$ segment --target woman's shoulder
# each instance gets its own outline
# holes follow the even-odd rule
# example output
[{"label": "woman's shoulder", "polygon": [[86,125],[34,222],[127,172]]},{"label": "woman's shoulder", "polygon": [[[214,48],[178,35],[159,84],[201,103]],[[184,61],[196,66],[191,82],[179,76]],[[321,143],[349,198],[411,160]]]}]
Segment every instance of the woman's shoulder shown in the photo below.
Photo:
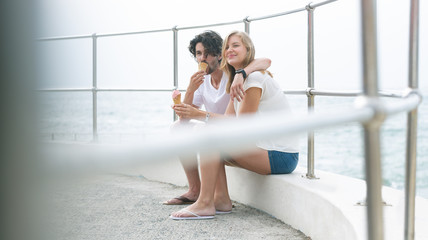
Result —
[{"label": "woman's shoulder", "polygon": [[248,76],[244,83],[244,88],[247,89],[253,87],[264,88],[265,84],[269,78],[268,79],[269,75],[267,73],[259,71],[256,71],[252,73],[248,75]]},{"label": "woman's shoulder", "polygon": [[269,77],[268,73],[265,71],[254,71],[254,72],[248,75],[247,79],[250,80],[257,80],[261,81],[264,80]]},{"label": "woman's shoulder", "polygon": [[255,71],[251,73],[247,76],[249,77],[253,77],[251,78],[258,77],[262,77],[264,74],[264,70],[263,72],[261,71]]}]

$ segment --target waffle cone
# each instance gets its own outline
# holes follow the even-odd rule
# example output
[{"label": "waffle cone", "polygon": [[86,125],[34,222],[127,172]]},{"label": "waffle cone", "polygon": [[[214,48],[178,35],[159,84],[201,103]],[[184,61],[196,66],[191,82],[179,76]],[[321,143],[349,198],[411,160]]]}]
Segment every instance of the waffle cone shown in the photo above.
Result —
[{"label": "waffle cone", "polygon": [[175,98],[173,98],[174,104],[181,104],[181,94],[179,95]]},{"label": "waffle cone", "polygon": [[200,71],[204,71],[205,72],[208,66],[208,64],[204,62],[200,62],[198,65],[198,70]]},{"label": "waffle cone", "polygon": [[174,102],[174,104],[181,104],[181,94],[178,90],[174,90],[172,94],[172,98]]}]

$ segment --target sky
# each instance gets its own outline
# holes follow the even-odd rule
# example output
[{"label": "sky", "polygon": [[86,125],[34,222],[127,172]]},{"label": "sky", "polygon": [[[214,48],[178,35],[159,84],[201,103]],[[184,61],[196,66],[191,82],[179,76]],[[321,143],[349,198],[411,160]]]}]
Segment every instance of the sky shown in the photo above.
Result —
[{"label": "sky", "polygon": [[[175,26],[181,27],[233,21],[273,14],[304,7],[309,1],[300,0],[276,1],[271,0],[259,1],[236,0],[232,1],[220,0],[213,2],[174,0],[140,1],[133,0],[38,0],[39,37],[67,36],[140,31],[158,29],[170,29]],[[360,3],[356,0],[341,0],[315,9],[315,87],[320,89],[339,90],[361,90],[361,56]],[[122,87],[127,88],[171,88],[173,83],[172,44],[172,32],[167,33],[136,35],[121,37],[98,38],[98,86],[106,88]],[[251,22],[250,33],[256,48],[256,57],[269,57],[272,61],[271,72],[284,89],[305,89],[307,82],[306,40],[307,17],[306,11],[299,13],[267,20]],[[407,86],[408,67],[408,46],[410,1],[398,0],[378,0],[378,36],[379,88],[384,90],[393,89],[401,89]],[[45,70],[41,87],[88,87],[92,84],[91,63],[91,39],[54,42],[42,42],[43,66]],[[428,88],[428,62],[428,28],[428,1],[420,1],[419,81],[421,89],[426,95]],[[185,89],[189,78],[196,70],[196,64],[187,50],[187,46],[192,37],[206,29],[179,30],[179,88]],[[211,28],[224,36],[234,29],[243,30],[243,23],[234,26]]]}]

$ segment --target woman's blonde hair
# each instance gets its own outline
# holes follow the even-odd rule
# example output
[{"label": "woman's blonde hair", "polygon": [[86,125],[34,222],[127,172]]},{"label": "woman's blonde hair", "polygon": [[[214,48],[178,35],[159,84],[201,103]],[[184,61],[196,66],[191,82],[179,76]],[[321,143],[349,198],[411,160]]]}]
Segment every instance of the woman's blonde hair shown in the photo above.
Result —
[{"label": "woman's blonde hair", "polygon": [[254,60],[255,56],[255,48],[253,43],[251,39],[248,35],[247,33],[239,31],[234,31],[230,33],[230,34],[226,36],[224,42],[223,40],[222,53],[222,59],[220,67],[229,77],[229,80],[226,86],[226,92],[230,94],[230,88],[232,84],[233,80],[235,76],[235,71],[236,69],[228,63],[226,58],[225,56],[226,48],[228,45],[230,37],[235,35],[240,37],[241,40],[247,51],[247,54],[244,60],[243,65],[243,69],[247,66]]}]

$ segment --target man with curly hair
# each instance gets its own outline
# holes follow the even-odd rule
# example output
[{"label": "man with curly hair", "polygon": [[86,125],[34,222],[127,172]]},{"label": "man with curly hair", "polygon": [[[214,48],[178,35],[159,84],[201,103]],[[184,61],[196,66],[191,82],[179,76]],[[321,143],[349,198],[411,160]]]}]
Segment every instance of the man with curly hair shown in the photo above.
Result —
[{"label": "man with curly hair", "polygon": [[[174,131],[184,126],[187,127],[196,125],[195,120],[208,122],[209,118],[218,115],[223,115],[229,102],[230,98],[236,98],[239,102],[244,96],[243,83],[245,79],[246,75],[258,70],[265,70],[270,66],[271,60],[266,58],[256,59],[238,74],[235,75],[234,84],[231,88],[230,94],[226,93],[226,86],[228,81],[228,77],[220,68],[222,45],[223,41],[220,35],[213,31],[206,31],[197,35],[191,40],[188,49],[198,63],[205,62],[208,66],[205,71],[200,70],[192,75],[182,104],[177,104],[172,107],[181,119],[173,124],[172,129]],[[189,190],[180,196],[164,202],[165,205],[173,205],[190,204],[196,201],[199,195],[201,185],[199,175],[197,156],[195,152],[194,156],[179,157],[185,172],[188,182]],[[201,109],[204,105],[205,111]]]}]

